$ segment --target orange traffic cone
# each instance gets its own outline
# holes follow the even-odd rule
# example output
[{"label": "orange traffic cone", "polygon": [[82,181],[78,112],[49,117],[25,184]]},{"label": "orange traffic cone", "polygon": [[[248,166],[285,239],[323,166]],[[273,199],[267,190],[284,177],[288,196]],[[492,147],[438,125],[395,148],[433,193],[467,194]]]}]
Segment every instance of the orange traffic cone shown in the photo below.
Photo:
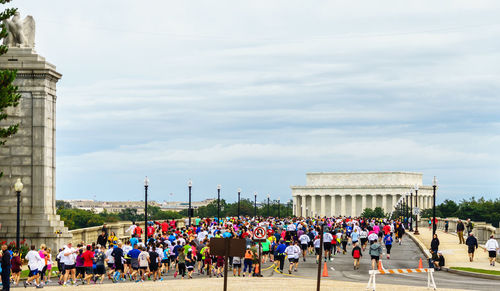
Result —
[{"label": "orange traffic cone", "polygon": [[325,261],[324,263],[322,277],[329,277],[328,272],[327,265]]},{"label": "orange traffic cone", "polygon": [[378,271],[383,271],[383,268],[382,263],[379,259],[378,266]]},{"label": "orange traffic cone", "polygon": [[254,273],[256,274],[260,274],[260,265],[258,264],[256,264]]},{"label": "orange traffic cone", "polygon": [[419,269],[423,269],[423,267],[422,258],[420,258],[418,267]]}]

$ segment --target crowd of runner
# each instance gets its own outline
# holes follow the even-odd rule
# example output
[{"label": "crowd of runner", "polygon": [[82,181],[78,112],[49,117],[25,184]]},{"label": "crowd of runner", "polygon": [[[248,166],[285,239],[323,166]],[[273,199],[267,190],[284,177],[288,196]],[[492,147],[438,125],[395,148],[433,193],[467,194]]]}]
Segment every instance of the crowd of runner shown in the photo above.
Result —
[{"label": "crowd of runner", "polygon": [[[183,227],[178,226],[176,221],[149,222],[146,231],[137,224],[133,223],[128,230],[129,237],[121,240],[105,226],[95,242],[83,242],[75,246],[71,242],[55,252],[43,244],[39,247],[33,246],[23,259],[17,251],[3,245],[2,267],[11,268],[11,276],[2,280],[9,280],[15,285],[19,284],[22,262],[26,260],[29,270],[28,279],[22,283],[25,287],[30,286],[40,288],[55,279],[62,286],[85,284],[102,284],[104,280],[110,280],[115,283],[126,281],[142,282],[146,280],[161,281],[167,276],[183,279],[192,279],[194,273],[209,277],[220,277],[224,275],[224,257],[212,254],[210,244],[212,238],[240,238],[245,240],[246,248],[243,257],[228,257],[232,276],[261,276],[260,265],[271,261],[277,272],[291,274],[297,271],[301,260],[305,262],[307,257],[315,257],[316,263],[332,261],[333,256],[341,254],[352,256],[354,270],[359,269],[361,256],[366,255],[371,259],[371,267],[375,270],[385,247],[386,259],[390,259],[392,245],[397,243],[401,244],[406,228],[397,220],[368,219],[344,217],[320,218],[268,218],[234,217],[220,220],[212,218],[195,218],[191,226]],[[258,243],[253,240],[253,232],[258,225],[267,228],[267,240]],[[323,226],[323,246],[320,239],[321,226]],[[144,242],[144,230],[149,238]],[[288,260],[288,268],[285,272],[286,260]],[[352,250],[348,255],[348,244]],[[259,264],[259,253],[263,254]],[[56,265],[58,272],[53,270]]]}]

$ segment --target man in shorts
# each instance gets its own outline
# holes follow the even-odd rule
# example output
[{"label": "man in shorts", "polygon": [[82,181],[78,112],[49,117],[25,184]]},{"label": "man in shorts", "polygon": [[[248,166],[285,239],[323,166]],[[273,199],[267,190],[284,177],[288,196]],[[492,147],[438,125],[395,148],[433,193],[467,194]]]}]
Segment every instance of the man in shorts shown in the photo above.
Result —
[{"label": "man in shorts", "polygon": [[486,242],[485,247],[485,251],[488,251],[489,253],[489,258],[490,264],[491,266],[495,266],[496,256],[499,249],[499,245],[497,241],[495,240],[493,235],[491,235],[489,240]]},{"label": "man in shorts", "polygon": [[139,265],[138,258],[141,252],[138,248],[138,244],[135,244],[133,249],[130,251],[129,251],[128,255],[131,259],[131,265],[132,271],[131,276],[130,274],[131,279],[136,279],[136,274],[137,274],[139,269]]},{"label": "man in shorts", "polygon": [[300,243],[302,251],[303,259],[304,263],[306,260],[306,255],[308,248],[310,240],[309,236],[305,233],[303,233],[299,238]]},{"label": "man in shorts", "polygon": [[470,262],[472,262],[474,258],[474,253],[475,251],[478,247],[478,242],[476,238],[474,236],[472,232],[471,232],[467,235],[469,235],[466,241],[466,245],[468,246],[468,253]]},{"label": "man in shorts", "polygon": [[326,231],[323,235],[323,246],[325,253],[324,260],[327,261],[327,255],[329,261],[332,261],[331,256],[332,243],[333,237],[331,233],[327,232]]},{"label": "man in shorts", "polygon": [[123,259],[124,255],[122,248],[122,243],[120,242],[119,241],[118,245],[113,247],[113,250],[111,254],[114,258],[115,266],[115,272],[113,277],[114,281],[115,282],[120,280],[121,277],[124,281],[123,277],[124,267],[122,259]]},{"label": "man in shorts", "polygon": [[28,277],[28,278],[24,283],[24,287],[26,288],[30,283],[30,282],[34,281],[37,283],[35,283],[37,288],[41,288],[44,287],[40,285],[40,281],[39,268],[43,262],[43,261],[39,254],[36,250],[35,245],[31,245],[31,249],[27,254],[25,258],[28,262],[28,267],[30,271]]},{"label": "man in shorts", "polygon": [[98,283],[102,284],[104,279],[105,269],[105,262],[108,260],[105,253],[106,250],[104,246],[101,246],[97,245],[97,251],[95,254],[95,260],[96,268],[95,272],[94,283],[96,283],[98,277],[99,279],[100,277],[100,282]]},{"label": "man in shorts", "polygon": [[[149,270],[150,258],[149,254],[146,250],[146,247],[142,247],[141,251],[138,257],[139,267],[141,279],[140,281],[142,282],[145,280],[145,276],[148,275],[149,275]],[[136,280],[137,283],[140,280]]]}]

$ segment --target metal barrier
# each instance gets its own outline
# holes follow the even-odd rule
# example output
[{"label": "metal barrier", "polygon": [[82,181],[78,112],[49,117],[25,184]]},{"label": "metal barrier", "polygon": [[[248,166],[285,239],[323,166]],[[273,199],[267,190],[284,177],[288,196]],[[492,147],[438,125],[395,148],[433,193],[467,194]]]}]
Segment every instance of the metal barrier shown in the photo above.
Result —
[{"label": "metal barrier", "polygon": [[434,291],[437,288],[433,277],[434,269],[430,268],[422,268],[420,269],[389,269],[371,270],[369,271],[370,277],[369,281],[367,285],[366,289],[371,290],[376,290],[376,275],[378,274],[383,275],[394,274],[417,273],[428,273],[427,288],[432,288]]}]

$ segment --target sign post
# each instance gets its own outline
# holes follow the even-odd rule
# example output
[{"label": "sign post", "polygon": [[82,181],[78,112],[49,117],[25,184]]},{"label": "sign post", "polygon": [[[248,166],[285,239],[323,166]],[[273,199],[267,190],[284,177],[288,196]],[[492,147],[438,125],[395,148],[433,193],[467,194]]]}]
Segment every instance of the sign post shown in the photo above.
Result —
[{"label": "sign post", "polygon": [[258,263],[259,269],[258,274],[255,274],[259,277],[262,277],[262,273],[261,272],[262,268],[261,263],[262,262],[261,253],[262,247],[261,242],[266,240],[267,238],[267,232],[265,227],[259,226],[260,227],[256,227],[253,233],[253,240],[258,242],[258,246],[259,250],[258,258],[259,262]]},{"label": "sign post", "polygon": [[233,256],[244,257],[246,246],[246,241],[243,239],[219,238],[211,238],[210,243],[211,253],[216,256],[224,256],[224,265],[225,263],[224,270],[224,291],[227,291],[227,280],[228,264],[228,260],[229,256]]}]

